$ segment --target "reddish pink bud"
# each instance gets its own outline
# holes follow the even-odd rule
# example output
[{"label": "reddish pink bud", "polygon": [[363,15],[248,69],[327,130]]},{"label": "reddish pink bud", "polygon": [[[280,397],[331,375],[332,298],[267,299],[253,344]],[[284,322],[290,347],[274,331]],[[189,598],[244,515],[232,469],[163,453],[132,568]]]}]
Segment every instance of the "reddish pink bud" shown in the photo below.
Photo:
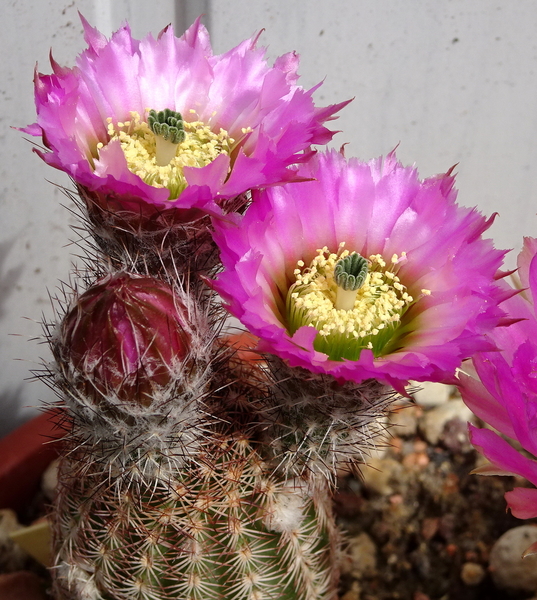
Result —
[{"label": "reddish pink bud", "polygon": [[168,284],[160,280],[123,273],[116,273],[104,277],[79,297],[75,305],[66,316],[61,327],[61,354],[82,378],[85,391],[97,390],[98,395],[111,394],[124,401],[150,406],[155,392],[172,383],[189,353],[191,337],[186,328],[186,308]]}]

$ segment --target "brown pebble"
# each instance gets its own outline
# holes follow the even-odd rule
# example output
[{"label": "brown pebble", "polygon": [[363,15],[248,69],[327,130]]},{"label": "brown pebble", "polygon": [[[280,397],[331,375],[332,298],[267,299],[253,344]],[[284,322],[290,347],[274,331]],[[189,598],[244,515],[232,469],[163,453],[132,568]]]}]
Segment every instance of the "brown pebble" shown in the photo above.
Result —
[{"label": "brown pebble", "polygon": [[417,454],[417,465],[424,467],[428,465],[430,460],[426,453],[422,452],[418,453]]},{"label": "brown pebble", "polygon": [[418,439],[414,441],[414,451],[418,453],[423,453],[427,451],[428,446],[426,442]]},{"label": "brown pebble", "polygon": [[395,506],[403,504],[404,500],[403,496],[400,494],[392,494],[394,495],[390,496],[390,503]]},{"label": "brown pebble", "polygon": [[453,473],[447,473],[442,489],[443,494],[453,494],[459,492],[459,479],[457,475]]},{"label": "brown pebble", "polygon": [[402,452],[403,444],[403,440],[400,438],[402,437],[394,436],[390,441],[391,450],[392,454],[396,455],[401,453]]},{"label": "brown pebble", "polygon": [[360,579],[365,576],[370,576],[375,574],[377,563],[377,545],[367,533],[363,532],[348,540],[348,546],[347,551],[343,557],[341,568],[343,573],[352,575],[355,579]]},{"label": "brown pebble", "polygon": [[403,457],[402,463],[404,467],[410,470],[418,470],[426,466],[429,462],[428,456],[424,453],[413,452]]},{"label": "brown pebble", "polygon": [[396,407],[391,412],[389,416],[389,422],[394,431],[399,436],[406,437],[415,436],[417,429],[417,420],[419,413],[416,406],[407,404],[407,405]]},{"label": "brown pebble", "polygon": [[430,540],[438,532],[439,526],[439,518],[424,518],[421,527],[421,533],[422,537],[426,540]]},{"label": "brown pebble", "polygon": [[340,600],[360,600],[360,587],[358,583],[359,582],[353,582],[351,589],[346,592],[341,598]]},{"label": "brown pebble", "polygon": [[5,574],[0,574],[0,598],[3,600],[47,600],[47,596],[44,590],[44,586],[42,580],[34,573],[27,571],[16,571],[16,572]]},{"label": "brown pebble", "polygon": [[484,578],[486,574],[484,568],[480,564],[473,562],[467,562],[463,564],[461,571],[461,578],[465,585],[470,586],[474,586],[479,584]]}]

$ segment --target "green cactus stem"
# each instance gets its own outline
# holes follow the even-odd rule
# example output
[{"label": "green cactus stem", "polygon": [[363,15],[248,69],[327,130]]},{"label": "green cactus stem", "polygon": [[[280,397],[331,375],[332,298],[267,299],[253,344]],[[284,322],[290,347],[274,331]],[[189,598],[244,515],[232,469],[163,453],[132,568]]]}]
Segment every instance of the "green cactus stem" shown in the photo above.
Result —
[{"label": "green cactus stem", "polygon": [[[57,600],[77,598],[88,600],[257,600],[275,598],[279,600],[327,600],[334,597],[337,575],[334,565],[338,539],[326,486],[312,487],[298,480],[286,480],[273,474],[254,447],[246,438],[238,436],[215,439],[201,447],[194,460],[179,459],[173,445],[160,452],[149,452],[142,441],[134,452],[103,464],[103,446],[91,448],[78,445],[62,461],[60,472],[61,485],[54,512],[59,515],[54,535],[57,560],[55,570],[55,591]],[[89,453],[95,458],[88,463]]]}]

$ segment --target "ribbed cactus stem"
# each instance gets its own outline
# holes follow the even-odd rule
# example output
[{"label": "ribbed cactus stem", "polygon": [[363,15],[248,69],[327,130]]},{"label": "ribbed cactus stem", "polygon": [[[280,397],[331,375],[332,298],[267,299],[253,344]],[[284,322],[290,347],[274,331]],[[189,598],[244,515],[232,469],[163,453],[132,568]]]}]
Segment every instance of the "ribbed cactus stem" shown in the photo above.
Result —
[{"label": "ribbed cactus stem", "polygon": [[298,480],[290,481],[274,475],[248,440],[243,437],[223,437],[201,446],[195,459],[178,461],[172,444],[166,451],[146,453],[143,443],[119,464],[103,466],[103,461],[87,463],[89,454],[102,457],[102,447],[79,446],[63,459],[60,470],[61,485],[55,509],[61,517],[56,523],[55,548],[57,555],[55,586],[57,600],[80,598],[86,600],[177,600],[260,600],[267,597],[288,600],[327,600],[334,597],[337,573],[333,566],[339,537],[331,514],[330,499],[325,486],[315,489]]}]

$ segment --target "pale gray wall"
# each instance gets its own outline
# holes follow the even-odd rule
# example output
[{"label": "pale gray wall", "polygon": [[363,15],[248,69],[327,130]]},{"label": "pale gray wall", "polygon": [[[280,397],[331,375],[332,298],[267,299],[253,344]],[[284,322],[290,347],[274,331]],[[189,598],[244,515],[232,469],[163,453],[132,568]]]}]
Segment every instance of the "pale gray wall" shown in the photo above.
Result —
[{"label": "pale gray wall", "polygon": [[267,46],[270,58],[295,48],[301,55],[301,83],[306,87],[326,79],[316,96],[320,105],[355,97],[334,126],[344,131],[334,138],[336,147],[348,141],[346,155],[367,158],[384,154],[399,144],[398,155],[405,164],[416,163],[423,177],[442,171],[457,163],[460,203],[479,206],[484,213],[501,213],[492,231],[498,247],[520,247],[521,235],[537,235],[536,203],[537,91],[537,3],[533,0],[405,0],[295,0],[206,0],[142,2],[135,0],[89,0],[41,1],[18,0],[1,4],[0,17],[3,22],[0,109],[2,145],[0,205],[3,225],[0,229],[0,419],[0,434],[28,416],[41,399],[52,395],[41,383],[23,382],[48,349],[26,339],[40,334],[40,314],[51,315],[47,289],[54,290],[57,280],[67,278],[70,262],[70,219],[61,192],[44,179],[69,186],[68,178],[42,164],[12,125],[22,126],[34,120],[32,73],[36,60],[43,72],[49,72],[48,53],[50,46],[60,64],[72,65],[75,55],[84,47],[77,9],[108,35],[127,18],[137,38],[149,31],[155,33],[172,21],[181,30],[202,12],[211,29],[214,49],[219,53],[264,28],[260,43]]},{"label": "pale gray wall", "polygon": [[478,206],[486,213],[499,212],[500,216],[493,231],[498,247],[519,247],[521,235],[537,235],[537,28],[537,2],[533,0],[502,1],[482,0],[367,0],[301,1],[275,0],[260,2],[245,0],[217,0],[212,3],[211,17],[213,44],[219,52],[233,42],[265,27],[260,42],[268,46],[272,57],[294,48],[301,54],[302,85],[309,86],[326,78],[316,97],[324,103],[336,102],[344,98],[355,97],[335,125],[344,131],[334,138],[336,147],[347,141],[346,154],[366,159],[386,153],[399,144],[398,155],[404,163],[417,165],[421,174],[427,176],[442,172],[457,163],[459,202]]},{"label": "pale gray wall", "polygon": [[44,1],[16,0],[2,3],[0,13],[3,30],[0,43],[3,59],[0,63],[0,124],[1,146],[0,176],[1,180],[0,197],[1,220],[0,241],[0,435],[32,414],[42,398],[52,400],[53,395],[42,382],[27,382],[30,369],[39,367],[40,357],[49,357],[48,348],[28,339],[41,334],[41,327],[36,323],[42,316],[51,317],[48,289],[53,295],[59,279],[66,280],[70,267],[70,255],[75,249],[66,245],[74,237],[69,227],[74,221],[62,204],[69,204],[60,189],[48,183],[46,179],[59,185],[70,186],[68,178],[60,172],[45,165],[31,150],[31,145],[20,132],[13,130],[9,126],[24,126],[35,121],[32,78],[36,61],[42,73],[50,73],[48,55],[51,47],[58,63],[71,66],[77,54],[85,47],[78,11],[108,35],[127,18],[136,36],[143,36],[149,31],[156,33],[175,18],[175,3],[171,0],[147,3],[124,0],[84,0]]}]

